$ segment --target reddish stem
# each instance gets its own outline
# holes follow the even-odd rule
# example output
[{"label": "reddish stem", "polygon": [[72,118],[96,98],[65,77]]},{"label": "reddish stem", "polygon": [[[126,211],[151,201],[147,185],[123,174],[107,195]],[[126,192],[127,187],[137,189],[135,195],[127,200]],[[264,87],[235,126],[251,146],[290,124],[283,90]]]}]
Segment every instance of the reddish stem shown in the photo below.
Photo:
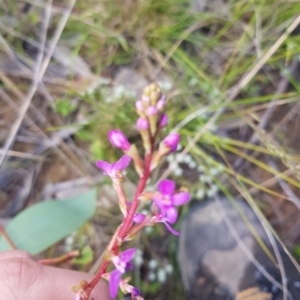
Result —
[{"label": "reddish stem", "polygon": [[[138,197],[143,191],[146,185],[148,179],[150,175],[150,167],[152,156],[152,152],[146,155],[143,175],[140,179],[129,211],[114,242],[113,246],[111,248],[114,253],[117,253],[119,248],[118,244],[118,240],[123,240],[126,235],[132,224],[134,215],[138,207],[139,201]],[[85,290],[87,298],[82,300],[87,300],[95,286],[96,286],[101,279],[103,274],[106,273],[106,270],[110,263],[109,261],[104,260],[101,264],[95,276],[89,284]]]},{"label": "reddish stem", "polygon": [[131,206],[128,214],[124,221],[118,236],[121,240],[126,236],[128,230],[132,224],[132,222],[134,215],[135,214],[139,203],[138,198],[139,196],[143,191],[145,187],[150,174],[149,169],[150,171],[150,165],[152,156],[153,155],[149,154],[146,156],[145,163],[144,172],[142,177],[141,177]]}]

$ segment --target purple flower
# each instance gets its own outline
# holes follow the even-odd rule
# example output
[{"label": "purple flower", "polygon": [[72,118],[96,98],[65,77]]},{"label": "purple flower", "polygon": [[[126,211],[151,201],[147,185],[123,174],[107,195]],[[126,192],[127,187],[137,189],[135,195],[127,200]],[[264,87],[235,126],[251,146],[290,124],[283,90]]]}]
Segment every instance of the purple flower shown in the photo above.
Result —
[{"label": "purple flower", "polygon": [[114,256],[112,259],[113,264],[115,265],[116,269],[111,272],[110,275],[109,285],[110,295],[114,299],[117,295],[118,291],[121,280],[122,274],[124,274],[127,270],[132,269],[132,264],[129,262],[133,259],[136,249],[137,248],[131,248],[122,252],[117,256]]},{"label": "purple flower", "polygon": [[176,235],[180,235],[180,233],[170,226],[167,220],[165,219],[167,218],[165,218],[158,219],[158,222],[161,222],[165,224],[167,228],[172,234]]},{"label": "purple flower", "polygon": [[147,112],[147,116],[149,116],[156,115],[158,112],[157,108],[154,106],[149,106],[147,109],[146,114]]},{"label": "purple flower", "polygon": [[156,105],[156,107],[159,111],[163,111],[165,106],[165,97],[163,94],[160,99],[158,101]]},{"label": "purple flower", "polygon": [[145,118],[139,118],[137,121],[136,125],[139,130],[145,130],[149,129],[149,123],[147,119]]},{"label": "purple flower", "polygon": [[141,100],[140,100],[135,103],[135,104],[137,111],[143,111],[143,104]]},{"label": "purple flower", "polygon": [[167,125],[168,121],[168,116],[166,114],[162,114],[159,124],[160,127],[163,128]]},{"label": "purple flower", "polygon": [[143,214],[136,213],[135,215],[134,213],[133,221],[138,224],[143,222],[145,220],[146,216],[147,215]]},{"label": "purple flower", "polygon": [[176,150],[179,142],[180,140],[180,135],[176,133],[171,133],[164,139],[162,143],[164,144],[164,146],[170,149],[170,152],[172,152]]},{"label": "purple flower", "polygon": [[126,151],[130,149],[131,145],[128,140],[126,136],[119,130],[110,130],[108,136],[110,142],[113,146],[121,149],[124,151]]},{"label": "purple flower", "polygon": [[122,178],[123,175],[122,172],[125,168],[127,168],[131,161],[131,159],[128,155],[124,155],[116,162],[111,164],[105,161],[101,160],[100,160],[96,162],[96,166],[101,169],[102,169],[104,174],[109,176],[113,179],[118,178]]},{"label": "purple flower", "polygon": [[141,100],[148,103],[149,101],[150,103],[150,98],[148,96],[144,95],[142,95]]},{"label": "purple flower", "polygon": [[164,222],[170,231],[173,232],[170,228],[169,223],[174,224],[177,220],[178,215],[177,210],[175,206],[183,205],[188,202],[190,198],[190,194],[185,192],[174,193],[176,185],[174,181],[168,180],[163,180],[158,184],[158,189],[160,193],[156,196],[155,196],[153,200],[156,205],[160,210],[161,213],[158,218],[158,222]]}]

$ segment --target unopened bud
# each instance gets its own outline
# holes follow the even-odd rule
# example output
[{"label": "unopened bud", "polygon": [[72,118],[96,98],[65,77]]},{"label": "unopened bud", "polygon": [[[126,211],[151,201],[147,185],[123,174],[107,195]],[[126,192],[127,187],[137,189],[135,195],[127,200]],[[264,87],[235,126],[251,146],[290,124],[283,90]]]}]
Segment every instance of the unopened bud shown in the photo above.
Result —
[{"label": "unopened bud", "polygon": [[140,130],[148,130],[149,128],[149,123],[147,119],[145,118],[139,118],[136,123],[137,128]]},{"label": "unopened bud", "polygon": [[154,106],[149,106],[147,109],[146,113],[148,117],[150,125],[150,131],[152,136],[155,136],[157,130],[158,116],[158,111],[156,107]]},{"label": "unopened bud", "polygon": [[149,103],[150,102],[150,98],[148,96],[144,95],[142,95],[141,100],[144,102]]},{"label": "unopened bud", "polygon": [[138,224],[143,222],[145,220],[146,216],[145,214],[140,214],[138,213],[134,215],[133,220],[134,222]]},{"label": "unopened bud", "polygon": [[161,117],[159,124],[160,128],[164,128],[168,123],[168,116],[165,114],[164,113]]},{"label": "unopened bud", "polygon": [[160,92],[154,91],[152,93],[151,91],[150,97],[151,103],[152,105],[156,105],[160,97]]},{"label": "unopened bud", "polygon": [[168,153],[170,153],[176,150],[180,140],[180,135],[177,133],[171,133],[162,141],[161,145],[162,145],[170,150],[169,151]]},{"label": "unopened bud", "polygon": [[157,114],[158,112],[157,108],[154,106],[149,106],[147,109],[147,116],[152,116]]},{"label": "unopened bud", "polygon": [[159,109],[157,110],[161,112],[164,111],[165,105],[165,97],[163,94],[160,99],[158,101],[156,105],[156,108]]},{"label": "unopened bud", "polygon": [[128,140],[126,136],[119,130],[111,130],[110,132],[109,130],[108,137],[110,142],[113,146],[121,149],[124,151],[126,151],[130,149],[131,145]]},{"label": "unopened bud", "polygon": [[137,101],[136,100],[135,106],[138,113],[144,112],[143,111],[143,104],[141,100]]}]

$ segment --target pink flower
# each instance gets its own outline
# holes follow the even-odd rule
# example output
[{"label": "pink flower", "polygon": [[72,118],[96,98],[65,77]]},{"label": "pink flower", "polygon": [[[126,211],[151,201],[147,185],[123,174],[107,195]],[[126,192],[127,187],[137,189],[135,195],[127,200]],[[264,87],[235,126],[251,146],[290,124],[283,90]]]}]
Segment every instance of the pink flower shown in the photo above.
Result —
[{"label": "pink flower", "polygon": [[159,124],[160,127],[163,128],[168,124],[168,116],[166,114],[162,114]]},{"label": "pink flower", "polygon": [[105,161],[101,160],[100,160],[96,162],[96,166],[101,169],[102,169],[104,174],[109,176],[113,179],[118,178],[122,178],[123,176],[122,171],[127,168],[131,161],[131,159],[128,155],[124,155],[116,162],[111,164]]},{"label": "pink flower", "polygon": [[162,143],[164,144],[164,146],[170,149],[170,152],[172,152],[176,150],[179,142],[180,140],[180,135],[176,133],[171,133],[164,139]]},{"label": "pink flower", "polygon": [[110,130],[108,136],[110,142],[113,146],[121,149],[124,151],[126,151],[130,149],[131,145],[128,140],[126,136],[119,130]]},{"label": "pink flower", "polygon": [[138,119],[136,124],[138,129],[141,130],[145,130],[149,129],[149,123],[147,119],[145,118],[140,118]]},{"label": "pink flower", "polygon": [[157,108],[154,106],[149,106],[146,111],[148,117],[149,116],[156,115],[158,112]]},{"label": "pink flower", "polygon": [[143,214],[136,213],[135,215],[134,213],[133,221],[138,224],[143,222],[145,220],[146,216],[147,215]]},{"label": "pink flower", "polygon": [[163,111],[165,107],[165,95],[162,95],[160,99],[158,101],[156,105],[156,107],[159,111]]},{"label": "pink flower", "polygon": [[113,264],[115,265],[116,269],[111,272],[110,275],[109,284],[110,296],[114,299],[117,295],[118,291],[121,280],[122,274],[123,274],[128,270],[133,269],[133,265],[129,262],[133,259],[136,249],[137,248],[131,248],[122,252],[117,256],[114,256],[112,259]]},{"label": "pink flower", "polygon": [[182,205],[186,203],[190,200],[190,194],[185,192],[174,193],[176,185],[174,181],[168,180],[162,180],[158,186],[159,194],[153,198],[155,205],[159,208],[161,213],[157,216],[157,221],[165,223],[167,227],[172,233],[177,234],[172,231],[173,230],[169,225],[169,223],[174,224],[177,220],[178,215],[177,211],[176,206]]},{"label": "pink flower", "polygon": [[143,104],[141,100],[137,101],[135,104],[137,112],[138,111],[143,111]]}]

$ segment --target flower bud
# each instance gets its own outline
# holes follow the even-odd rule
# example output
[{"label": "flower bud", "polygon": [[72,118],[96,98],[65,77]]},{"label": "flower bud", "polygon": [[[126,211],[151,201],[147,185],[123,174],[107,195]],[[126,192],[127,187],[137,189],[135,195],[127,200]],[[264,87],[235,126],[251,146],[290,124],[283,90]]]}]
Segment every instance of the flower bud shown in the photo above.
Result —
[{"label": "flower bud", "polygon": [[152,105],[156,105],[158,101],[158,100],[160,97],[160,92],[154,91],[152,93],[151,91],[150,97],[151,103]]},{"label": "flower bud", "polygon": [[149,103],[150,102],[150,98],[148,96],[144,95],[142,95],[141,100],[144,102]]},{"label": "flower bud", "polygon": [[141,223],[145,220],[146,216],[147,215],[143,214],[136,213],[133,218],[133,220],[134,222],[139,224],[140,223]]},{"label": "flower bud", "polygon": [[180,140],[180,135],[177,133],[172,133],[168,135],[162,142],[163,145],[170,150],[169,153],[172,152],[176,150]]},{"label": "flower bud", "polygon": [[130,149],[131,145],[128,140],[126,136],[119,130],[110,130],[108,136],[110,142],[113,146],[121,149],[124,151],[126,151]]},{"label": "flower bud", "polygon": [[135,104],[137,112],[142,112],[143,110],[143,104],[141,100],[138,101],[137,100]]},{"label": "flower bud", "polygon": [[154,106],[149,106],[147,109],[146,113],[148,117],[150,125],[150,131],[152,136],[156,136],[155,135],[157,131],[158,119],[159,117],[157,108]]},{"label": "flower bud", "polygon": [[157,114],[158,112],[157,108],[154,106],[149,106],[147,109],[147,116],[152,116]]},{"label": "flower bud", "polygon": [[137,128],[140,130],[148,130],[149,128],[149,123],[147,119],[145,118],[139,118],[136,123]]},{"label": "flower bud", "polygon": [[162,114],[159,124],[160,128],[164,128],[168,123],[168,116],[166,114]]},{"label": "flower bud", "polygon": [[157,110],[161,112],[164,111],[165,105],[165,97],[163,94],[160,99],[158,101],[156,105],[156,108],[159,109]]}]

